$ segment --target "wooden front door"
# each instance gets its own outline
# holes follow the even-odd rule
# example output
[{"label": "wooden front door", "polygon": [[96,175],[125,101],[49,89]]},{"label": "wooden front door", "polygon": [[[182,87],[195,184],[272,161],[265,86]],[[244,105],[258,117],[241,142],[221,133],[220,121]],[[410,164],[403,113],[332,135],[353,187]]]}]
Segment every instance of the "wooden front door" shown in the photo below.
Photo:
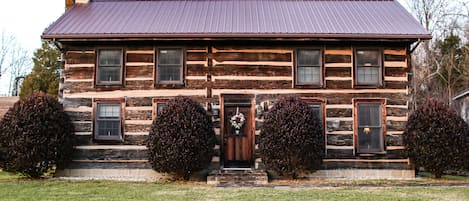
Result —
[{"label": "wooden front door", "polygon": [[[224,168],[250,168],[253,163],[253,156],[252,158],[254,128],[253,130],[254,120],[251,99],[225,99],[223,115],[223,144]],[[238,125],[233,125],[233,121],[230,121],[237,116]],[[240,121],[241,113],[244,118],[244,121],[240,127]]]}]

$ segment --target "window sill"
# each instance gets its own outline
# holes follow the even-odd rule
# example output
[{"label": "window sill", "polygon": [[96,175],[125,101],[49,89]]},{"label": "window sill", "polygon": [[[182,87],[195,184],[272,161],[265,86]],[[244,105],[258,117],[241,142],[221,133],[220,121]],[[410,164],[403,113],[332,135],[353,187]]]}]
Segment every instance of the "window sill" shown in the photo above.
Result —
[{"label": "window sill", "polygon": [[357,156],[366,157],[370,157],[378,155],[386,155],[387,153],[386,151],[383,151],[379,152],[361,152],[363,153],[357,152],[356,154]]},{"label": "window sill", "polygon": [[122,137],[123,136],[100,136],[94,135],[94,139],[93,139],[94,141],[103,142],[122,142],[124,141]]},{"label": "window sill", "polygon": [[321,89],[324,87],[320,85],[295,85],[294,88],[303,89]]}]

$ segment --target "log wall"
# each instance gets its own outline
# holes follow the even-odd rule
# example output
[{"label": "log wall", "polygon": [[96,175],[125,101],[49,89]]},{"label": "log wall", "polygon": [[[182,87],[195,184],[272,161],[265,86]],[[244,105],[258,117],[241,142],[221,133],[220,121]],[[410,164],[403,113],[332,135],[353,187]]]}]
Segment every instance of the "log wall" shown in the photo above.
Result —
[{"label": "log wall", "polygon": [[[296,88],[294,84],[294,57],[295,47],[287,45],[279,46],[257,46],[213,45],[203,45],[183,46],[185,54],[184,84],[180,86],[157,86],[155,79],[156,46],[124,46],[123,85],[115,86],[95,86],[96,58],[96,47],[69,46],[65,54],[65,59],[63,103],[73,122],[77,136],[80,140],[80,153],[76,160],[88,163],[101,160],[138,160],[145,164],[143,155],[146,151],[134,151],[140,149],[145,150],[145,143],[154,115],[155,99],[166,99],[181,95],[192,97],[206,106],[220,104],[220,94],[254,94],[256,105],[271,107],[279,97],[290,95],[323,99],[326,152],[325,168],[376,167],[410,168],[403,146],[403,134],[408,114],[408,50],[404,45],[399,47],[391,46],[382,48],[383,57],[382,86],[377,87],[359,88],[354,85],[354,65],[353,46],[323,45],[323,86],[319,88]],[[378,155],[359,155],[355,153],[354,134],[354,99],[383,99],[386,112],[385,146],[386,154]],[[93,140],[93,101],[97,98],[125,98],[123,133],[123,141],[115,142],[101,142]],[[220,163],[220,116],[213,116],[213,121],[218,139],[218,143],[214,150],[214,166]],[[255,137],[257,145],[264,117],[263,112],[255,118]],[[102,146],[114,145],[103,149],[108,151],[98,152]],[[258,158],[255,167],[263,167]],[[255,159],[260,157],[255,146]],[[338,127],[331,126],[338,121]]]}]

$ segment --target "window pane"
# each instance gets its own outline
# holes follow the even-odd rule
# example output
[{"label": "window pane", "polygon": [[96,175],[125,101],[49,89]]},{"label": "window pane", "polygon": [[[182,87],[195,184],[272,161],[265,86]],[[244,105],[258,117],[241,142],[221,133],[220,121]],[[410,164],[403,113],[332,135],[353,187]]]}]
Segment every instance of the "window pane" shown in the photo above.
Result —
[{"label": "window pane", "polygon": [[359,104],[358,105],[358,125],[361,126],[381,126],[381,104],[371,103],[361,103]]},{"label": "window pane", "polygon": [[308,105],[312,108],[313,112],[313,116],[319,119],[322,125],[322,110],[321,103],[308,103]]},{"label": "window pane", "polygon": [[157,103],[156,108],[157,106],[156,110],[157,108],[157,113],[160,113],[165,107],[166,109],[167,103]]},{"label": "window pane", "polygon": [[357,50],[356,53],[357,66],[380,66],[379,62],[380,54],[379,50]]},{"label": "window pane", "polygon": [[160,65],[158,69],[158,77],[159,81],[179,81],[181,78],[181,67],[179,66],[166,66]]},{"label": "window pane", "polygon": [[121,65],[121,60],[122,56],[121,50],[100,50],[99,53],[99,65],[112,65]]},{"label": "window pane", "polygon": [[180,49],[160,49],[158,53],[158,60],[159,64],[175,64],[179,65],[183,63],[181,62],[182,58],[182,50]]},{"label": "window pane", "polygon": [[297,84],[319,84],[320,82],[320,68],[318,67],[297,67]]},{"label": "window pane", "polygon": [[120,120],[114,121],[109,121],[101,120],[97,122],[98,128],[98,135],[103,136],[116,136],[120,135]]},{"label": "window pane", "polygon": [[297,58],[298,66],[320,66],[320,50],[298,50],[297,53]]},{"label": "window pane", "polygon": [[120,71],[121,71],[120,67],[99,67],[98,70],[99,77],[99,81],[104,82],[120,81]]},{"label": "window pane", "polygon": [[120,119],[120,105],[118,104],[99,104],[98,107],[98,118],[101,119]]},{"label": "window pane", "polygon": [[370,128],[370,131],[367,135],[364,131],[364,127],[358,127],[359,131],[358,132],[358,137],[359,151],[362,152],[377,152],[382,151],[382,129],[380,128]]},{"label": "window pane", "polygon": [[358,66],[357,69],[356,80],[357,78],[357,84],[379,84],[379,67],[366,67]]}]

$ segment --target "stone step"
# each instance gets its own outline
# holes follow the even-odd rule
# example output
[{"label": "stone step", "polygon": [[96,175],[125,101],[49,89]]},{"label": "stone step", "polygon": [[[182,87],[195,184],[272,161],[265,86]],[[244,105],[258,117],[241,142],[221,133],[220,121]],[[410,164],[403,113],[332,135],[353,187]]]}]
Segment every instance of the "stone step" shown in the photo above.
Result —
[{"label": "stone step", "polygon": [[216,170],[209,173],[207,177],[207,184],[221,186],[249,186],[264,185],[268,183],[268,177],[267,172],[259,170]]}]

